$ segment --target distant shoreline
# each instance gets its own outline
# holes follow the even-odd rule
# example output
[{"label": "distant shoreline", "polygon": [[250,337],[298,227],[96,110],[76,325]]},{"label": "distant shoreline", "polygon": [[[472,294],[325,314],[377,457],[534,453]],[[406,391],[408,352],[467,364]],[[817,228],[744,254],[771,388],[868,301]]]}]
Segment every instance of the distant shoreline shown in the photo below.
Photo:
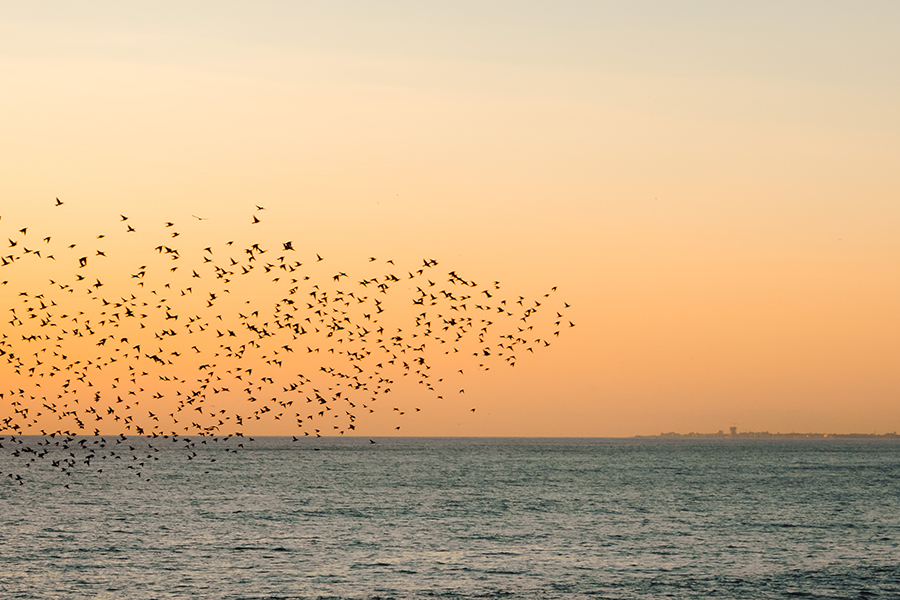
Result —
[{"label": "distant shoreline", "polygon": [[888,438],[895,439],[900,437],[897,432],[879,434],[873,433],[801,433],[793,432],[789,433],[753,432],[738,432],[733,430],[727,433],[720,430],[716,433],[700,433],[694,432],[683,434],[672,432],[646,436],[639,435],[633,437],[641,439],[706,439],[710,438],[721,439],[779,439],[824,438],[859,439],[878,438]]}]

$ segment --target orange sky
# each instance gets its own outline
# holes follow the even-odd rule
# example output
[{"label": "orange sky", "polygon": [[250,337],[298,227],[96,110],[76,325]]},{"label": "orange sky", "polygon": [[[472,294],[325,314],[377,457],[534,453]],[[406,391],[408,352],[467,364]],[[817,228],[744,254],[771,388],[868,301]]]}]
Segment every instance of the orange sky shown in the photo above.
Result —
[{"label": "orange sky", "polygon": [[[280,3],[152,4],[91,3],[75,7],[63,2],[9,7],[0,20],[0,115],[0,227],[39,226],[62,238],[114,230],[120,212],[143,224],[177,221],[194,240],[246,236],[254,204],[266,206],[265,236],[291,240],[309,256],[319,252],[347,272],[364,272],[368,255],[414,264],[429,256],[480,281],[501,280],[507,293],[538,297],[555,284],[577,324],[545,351],[522,359],[514,368],[467,375],[465,399],[426,404],[402,423],[406,435],[494,435],[613,436],[727,429],[784,431],[893,432],[900,424],[898,349],[900,322],[898,155],[897,4],[757,3],[739,8],[706,2],[666,3],[454,3],[450,5],[337,3],[311,7]],[[391,416],[374,413],[359,430],[365,436],[393,432]],[[405,390],[396,402],[419,405],[417,390]],[[58,195],[70,213],[49,210]]]}]

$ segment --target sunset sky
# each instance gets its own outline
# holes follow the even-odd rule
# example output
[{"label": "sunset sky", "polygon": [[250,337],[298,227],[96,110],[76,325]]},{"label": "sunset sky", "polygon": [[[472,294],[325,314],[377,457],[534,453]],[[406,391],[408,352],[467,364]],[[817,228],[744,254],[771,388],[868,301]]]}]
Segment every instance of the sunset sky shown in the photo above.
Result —
[{"label": "sunset sky", "polygon": [[[719,430],[873,432],[900,431],[900,40],[897,2],[451,2],[231,2],[53,2],[6,4],[0,19],[0,228],[17,223],[72,236],[113,228],[122,212],[141,224],[176,221],[209,238],[244,237],[256,205],[264,205],[266,239],[288,240],[313,259],[318,252],[348,273],[364,271],[369,255],[413,265],[428,257],[480,281],[500,280],[507,295],[537,297],[555,285],[573,323],[544,351],[467,379],[465,397],[426,403],[404,422],[404,435],[609,436]],[[389,415],[371,417],[357,433],[374,436],[393,432]],[[419,406],[414,389],[398,402]],[[70,212],[50,210],[57,196]],[[19,290],[0,289],[6,302]]]}]

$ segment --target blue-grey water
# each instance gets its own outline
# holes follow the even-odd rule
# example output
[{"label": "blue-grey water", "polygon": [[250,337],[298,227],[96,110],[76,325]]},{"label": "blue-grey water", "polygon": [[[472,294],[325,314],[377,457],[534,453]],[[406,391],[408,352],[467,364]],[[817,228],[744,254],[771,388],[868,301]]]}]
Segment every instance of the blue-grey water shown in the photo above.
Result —
[{"label": "blue-grey water", "polygon": [[[708,440],[379,438],[315,439],[268,438],[205,443],[131,440],[121,443],[90,438],[83,444],[37,446],[35,437],[11,444],[6,438],[0,460],[0,598],[212,598],[235,599],[304,598],[900,598],[900,443],[890,440]],[[10,447],[35,449],[11,455]]]}]

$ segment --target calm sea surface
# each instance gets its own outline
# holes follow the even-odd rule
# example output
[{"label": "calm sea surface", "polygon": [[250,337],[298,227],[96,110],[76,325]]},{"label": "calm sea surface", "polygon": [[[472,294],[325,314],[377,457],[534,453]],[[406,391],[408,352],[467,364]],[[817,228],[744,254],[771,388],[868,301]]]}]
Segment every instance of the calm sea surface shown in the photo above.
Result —
[{"label": "calm sea surface", "polygon": [[[408,438],[291,440],[282,438],[199,443],[128,440],[122,444],[90,438],[81,447],[37,446],[37,437],[12,445],[6,437],[0,459],[0,598],[216,598],[239,599],[288,598],[900,598],[900,443],[889,440],[729,440],[489,439]],[[77,462],[71,476],[52,466],[53,459]],[[36,449],[41,456],[28,452],[10,455],[9,447]],[[24,486],[7,476],[9,472],[22,474]]]}]

